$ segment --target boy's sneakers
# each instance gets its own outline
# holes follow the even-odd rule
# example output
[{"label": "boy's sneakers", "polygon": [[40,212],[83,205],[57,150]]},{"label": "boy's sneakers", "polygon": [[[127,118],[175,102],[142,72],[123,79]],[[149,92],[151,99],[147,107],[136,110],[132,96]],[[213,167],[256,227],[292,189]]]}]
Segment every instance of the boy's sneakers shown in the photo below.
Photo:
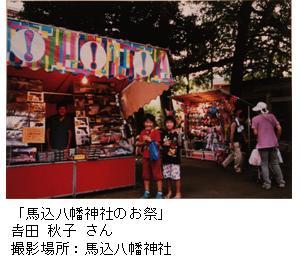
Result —
[{"label": "boy's sneakers", "polygon": [[286,184],[285,181],[283,181],[279,183],[278,186],[280,188],[285,188]]},{"label": "boy's sneakers", "polygon": [[150,192],[149,191],[145,191],[142,197],[140,198],[146,199],[150,198]]},{"label": "boy's sneakers", "polygon": [[[142,197],[141,198],[145,199],[149,199],[150,197],[150,192],[149,191],[145,191]],[[154,198],[159,199],[163,199],[164,197],[163,198],[163,193],[161,192],[157,192],[156,197]]]},{"label": "boy's sneakers", "polygon": [[163,195],[162,192],[157,192],[157,194],[155,198],[158,199],[163,199]]},{"label": "boy's sneakers", "polygon": [[235,168],[235,172],[238,174],[241,174],[242,173],[242,169],[240,168]]},{"label": "boy's sneakers", "polygon": [[[263,183],[262,188],[263,188],[267,190],[271,189],[271,184],[269,183]],[[285,188],[286,184],[285,181],[283,181],[279,183],[278,186],[280,188]]]},{"label": "boy's sneakers", "polygon": [[177,199],[181,199],[182,197],[181,193],[177,193],[174,198]]},{"label": "boy's sneakers", "polygon": [[262,188],[263,188],[267,190],[271,189],[271,184],[269,183],[263,183]]}]

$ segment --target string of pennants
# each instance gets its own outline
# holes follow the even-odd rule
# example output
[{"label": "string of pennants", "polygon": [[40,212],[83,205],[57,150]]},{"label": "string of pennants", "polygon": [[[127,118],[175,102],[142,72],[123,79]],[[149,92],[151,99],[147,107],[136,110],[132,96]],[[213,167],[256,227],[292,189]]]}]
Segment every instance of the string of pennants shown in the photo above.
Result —
[{"label": "string of pennants", "polygon": [[173,83],[172,79],[167,52],[166,50],[159,48],[121,40],[98,36],[46,25],[13,19],[9,19],[7,27],[7,64],[17,67],[30,67],[33,71],[41,68],[48,72],[57,70],[63,73],[68,72],[87,75],[91,74],[100,77],[105,76],[110,79],[115,78],[121,79],[126,78],[131,80],[136,79],[142,79],[151,82],[158,82]]}]

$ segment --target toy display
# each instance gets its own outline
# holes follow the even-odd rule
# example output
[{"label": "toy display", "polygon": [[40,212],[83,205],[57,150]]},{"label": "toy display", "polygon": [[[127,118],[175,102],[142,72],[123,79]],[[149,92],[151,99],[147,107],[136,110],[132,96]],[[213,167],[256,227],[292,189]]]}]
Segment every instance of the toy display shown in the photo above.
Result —
[{"label": "toy display", "polygon": [[[119,106],[119,99],[116,91],[108,84],[94,83],[88,86],[88,93],[85,93],[86,89],[84,89],[77,83],[75,83],[74,88],[76,95],[74,97],[75,110],[76,110],[75,126],[76,144],[79,145],[90,145],[88,144],[98,145],[114,144],[116,140],[122,136],[122,128],[124,123]],[[80,95],[76,94],[80,93]]]},{"label": "toy display", "polygon": [[229,138],[229,133],[228,129],[230,128],[232,112],[235,106],[226,99],[221,101],[214,101],[190,106],[187,111],[188,116],[189,134],[190,138],[198,142],[200,149],[212,151],[216,151],[221,148],[222,150]]}]

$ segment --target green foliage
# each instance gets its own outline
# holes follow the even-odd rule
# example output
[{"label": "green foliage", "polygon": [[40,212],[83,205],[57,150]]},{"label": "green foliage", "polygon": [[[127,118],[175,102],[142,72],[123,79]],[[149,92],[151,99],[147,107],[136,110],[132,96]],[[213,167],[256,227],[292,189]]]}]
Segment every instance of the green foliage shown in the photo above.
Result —
[{"label": "green foliage", "polygon": [[[108,2],[104,1],[96,2],[37,2],[24,2],[24,11],[21,17],[33,21],[65,27],[71,29],[129,40],[146,44],[151,44],[170,49],[171,55],[170,61],[173,74],[178,81],[173,89],[177,91],[187,90],[183,79],[187,74],[198,73],[189,85],[196,85],[200,87],[208,87],[211,80],[212,72],[230,81],[232,65],[234,61],[235,44],[239,22],[239,13],[243,1],[184,1],[180,2],[174,1],[119,2],[115,1]],[[248,40],[246,47],[246,56],[244,63],[243,80],[265,78],[291,76],[291,1],[273,0],[255,0],[252,5],[250,25]]]},{"label": "green foliage", "polygon": [[149,104],[148,104],[144,106],[144,111],[145,113],[149,113],[155,116],[157,125],[160,127],[164,126],[163,125],[163,119],[161,110],[160,106]]},{"label": "green foliage", "polygon": [[254,6],[251,18],[250,38],[248,44],[248,53],[245,62],[245,79],[261,78],[282,77],[291,76],[291,1],[274,1],[257,1],[255,6]]}]

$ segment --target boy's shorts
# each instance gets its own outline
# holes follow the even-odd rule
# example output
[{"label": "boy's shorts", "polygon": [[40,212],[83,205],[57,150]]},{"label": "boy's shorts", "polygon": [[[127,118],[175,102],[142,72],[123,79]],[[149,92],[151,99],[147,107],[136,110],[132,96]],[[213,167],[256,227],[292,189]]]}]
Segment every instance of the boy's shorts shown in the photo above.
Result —
[{"label": "boy's shorts", "polygon": [[157,161],[152,161],[148,158],[143,158],[142,161],[142,176],[144,180],[148,180],[150,181],[152,179],[156,181],[161,180],[162,180],[162,178],[161,159],[155,160]]},{"label": "boy's shorts", "polygon": [[180,165],[178,164],[164,164],[163,167],[163,176],[165,179],[180,180]]}]

